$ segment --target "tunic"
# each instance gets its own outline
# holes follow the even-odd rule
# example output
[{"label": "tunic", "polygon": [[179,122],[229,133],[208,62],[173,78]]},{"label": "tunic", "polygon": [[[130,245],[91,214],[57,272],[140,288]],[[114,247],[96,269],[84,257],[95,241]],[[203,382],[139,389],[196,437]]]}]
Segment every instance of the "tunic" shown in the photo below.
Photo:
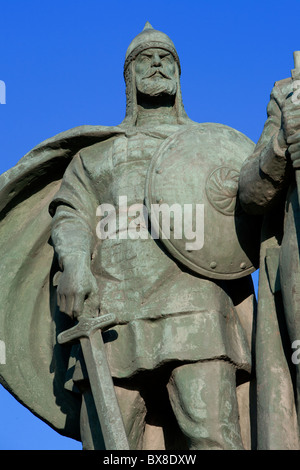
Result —
[{"label": "tunic", "polygon": [[[141,370],[151,370],[169,361],[196,361],[217,358],[231,361],[238,368],[250,371],[251,361],[249,346],[233,303],[220,282],[209,280],[185,268],[167,252],[160,241],[151,237],[147,227],[140,226],[144,236],[136,239],[122,238],[123,226],[117,218],[116,238],[98,239],[96,229],[99,219],[96,213],[99,204],[110,204],[115,207],[117,214],[125,209],[119,207],[120,197],[127,196],[127,206],[144,203],[146,174],[152,157],[164,139],[177,130],[178,126],[150,130],[136,127],[125,135],[110,138],[81,151],[76,155],[65,173],[60,190],[53,200],[52,209],[56,208],[52,231],[56,239],[56,250],[60,259],[72,254],[85,252],[91,256],[91,269],[97,280],[100,292],[101,313],[115,313],[119,323],[103,334],[112,375],[119,378],[129,377]],[[128,224],[134,219],[126,213]]]}]

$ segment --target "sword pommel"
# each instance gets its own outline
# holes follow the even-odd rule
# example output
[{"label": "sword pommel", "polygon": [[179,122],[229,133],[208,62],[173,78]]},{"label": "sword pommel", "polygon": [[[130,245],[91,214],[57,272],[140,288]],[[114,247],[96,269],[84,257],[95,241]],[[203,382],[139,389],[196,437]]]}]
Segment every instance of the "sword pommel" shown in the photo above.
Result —
[{"label": "sword pommel", "polygon": [[300,67],[300,51],[294,51],[293,56],[294,54],[294,64],[296,69],[299,69]]},{"label": "sword pommel", "polygon": [[294,59],[294,68],[291,72],[292,78],[295,80],[300,78],[300,51],[294,51],[293,55]]},{"label": "sword pommel", "polygon": [[63,343],[73,342],[81,338],[86,337],[90,337],[93,332],[100,329],[102,330],[116,323],[116,319],[115,315],[111,314],[105,314],[98,317],[89,318],[87,317],[81,317],[77,325],[59,334],[57,338],[59,344],[65,344]]}]

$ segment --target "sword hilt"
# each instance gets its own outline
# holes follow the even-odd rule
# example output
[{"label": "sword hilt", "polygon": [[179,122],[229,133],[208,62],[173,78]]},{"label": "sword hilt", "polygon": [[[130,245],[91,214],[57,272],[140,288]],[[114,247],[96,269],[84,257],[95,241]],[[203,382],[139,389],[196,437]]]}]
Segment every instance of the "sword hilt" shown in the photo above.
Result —
[{"label": "sword hilt", "polygon": [[75,326],[59,334],[57,338],[59,344],[63,344],[76,341],[81,338],[86,337],[90,337],[93,332],[100,329],[102,330],[110,326],[116,322],[116,315],[112,314],[99,315],[101,316],[91,318],[87,317],[81,317],[78,322]]},{"label": "sword hilt", "polygon": [[294,69],[291,71],[292,79],[299,79],[300,77],[300,51],[294,51],[293,55],[294,59]]}]

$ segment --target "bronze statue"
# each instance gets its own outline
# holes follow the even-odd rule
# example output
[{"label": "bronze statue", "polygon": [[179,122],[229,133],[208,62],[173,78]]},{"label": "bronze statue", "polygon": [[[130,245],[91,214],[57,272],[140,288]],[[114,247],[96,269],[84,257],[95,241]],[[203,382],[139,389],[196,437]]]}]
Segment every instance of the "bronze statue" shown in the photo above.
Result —
[{"label": "bronze statue", "polygon": [[[237,196],[239,172],[244,160],[252,154],[255,145],[241,133],[221,124],[197,124],[189,119],[183,108],[180,86],[180,61],[171,39],[148,24],[134,39],[127,50],[124,68],[127,103],[125,120],[117,127],[88,126],[72,129],[42,143],[25,156],[17,166],[2,176],[1,206],[4,223],[0,228],[4,268],[7,273],[0,286],[3,300],[0,318],[8,347],[7,364],[1,368],[2,383],[35,413],[63,434],[82,440],[84,449],[118,448],[118,438],[109,439],[103,431],[115,425],[107,419],[108,405],[102,409],[94,384],[101,381],[101,373],[93,371],[97,365],[97,354],[104,349],[107,360],[126,437],[119,448],[143,449],[249,449],[255,445],[252,403],[252,347],[255,304],[250,274],[257,266],[259,218],[247,215],[242,209]],[[171,209],[191,207],[191,214],[175,221],[170,212],[170,229],[167,236],[155,210],[164,204]],[[107,213],[107,207],[115,207],[120,216],[113,224]],[[105,217],[108,229],[99,235],[99,214]],[[81,343],[59,344],[57,338],[65,338],[80,339]],[[90,328],[97,331],[98,343],[94,346]],[[199,215],[186,232],[184,223]],[[196,239],[199,229],[203,236]]]},{"label": "bronze statue", "polygon": [[260,262],[260,272],[256,356],[256,367],[258,398],[258,449],[299,449],[299,428],[300,416],[299,409],[300,377],[298,353],[300,333],[299,322],[299,196],[298,176],[300,144],[300,101],[298,97],[300,60],[299,52],[295,52],[295,67],[291,77],[275,82],[267,109],[267,119],[262,133],[254,152],[245,163],[240,173],[239,194],[244,209],[249,213],[262,215],[263,219]]}]

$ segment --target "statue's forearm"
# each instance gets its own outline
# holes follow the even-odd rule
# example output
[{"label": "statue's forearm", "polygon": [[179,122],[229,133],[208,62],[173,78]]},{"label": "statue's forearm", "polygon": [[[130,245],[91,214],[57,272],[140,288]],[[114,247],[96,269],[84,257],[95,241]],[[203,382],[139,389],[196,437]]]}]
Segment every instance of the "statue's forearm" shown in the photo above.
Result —
[{"label": "statue's forearm", "polygon": [[286,168],[287,161],[286,160],[286,154],[287,146],[281,144],[281,132],[279,129],[271,138],[267,146],[263,148],[263,149],[259,157],[259,167],[263,174],[267,176],[271,181],[275,189],[277,188],[277,184],[282,182],[284,179]]},{"label": "statue's forearm", "polygon": [[270,208],[280,194],[284,186],[286,170],[286,161],[284,157],[278,153],[274,151],[274,142],[276,135],[270,141],[269,145],[265,147],[263,151],[255,158],[248,161],[243,167],[240,174],[239,191],[239,196],[242,206],[247,212],[255,214],[263,214]]},{"label": "statue's forearm", "polygon": [[280,195],[286,179],[287,171],[287,165],[286,152],[287,146],[282,133],[281,126],[281,112],[276,102],[271,100],[268,107],[268,117],[261,136],[257,145],[253,153],[244,164],[240,174],[239,191],[239,195],[242,206],[247,212],[255,214],[263,214],[270,208]]},{"label": "statue's forearm", "polygon": [[68,207],[59,206],[53,219],[52,230],[52,238],[61,267],[71,267],[81,265],[90,265],[90,262],[94,238],[90,228],[85,221],[81,219],[75,211]]}]

